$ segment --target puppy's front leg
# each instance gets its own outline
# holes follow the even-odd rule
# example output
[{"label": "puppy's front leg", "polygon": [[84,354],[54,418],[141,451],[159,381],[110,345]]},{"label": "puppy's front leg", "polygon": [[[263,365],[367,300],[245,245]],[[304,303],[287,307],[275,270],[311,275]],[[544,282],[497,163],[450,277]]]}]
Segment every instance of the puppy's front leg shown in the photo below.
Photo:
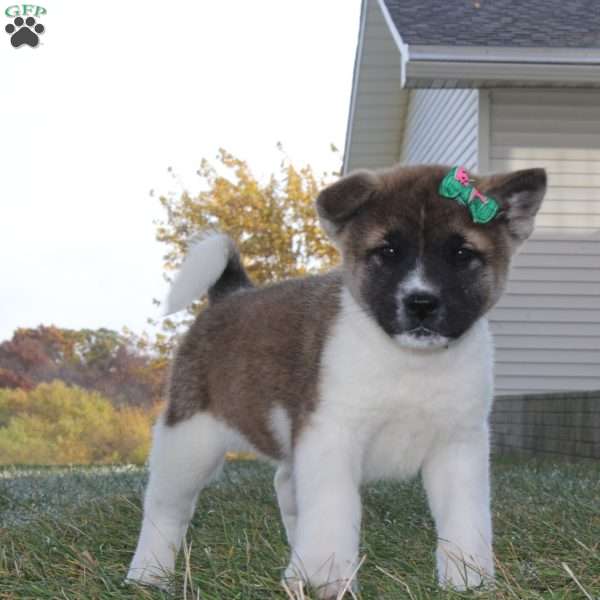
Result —
[{"label": "puppy's front leg", "polygon": [[297,515],[296,498],[295,486],[293,476],[293,471],[290,465],[283,462],[277,469],[274,480],[274,485],[280,510],[281,516],[286,532],[289,545],[293,548],[295,539]]},{"label": "puppy's front leg", "polygon": [[294,475],[296,487],[298,514],[295,539],[291,561],[285,575],[287,582],[293,586],[301,585],[304,580],[316,588],[319,599],[334,598],[345,588],[352,577],[357,565],[361,517],[360,482],[360,461],[356,459],[356,451],[348,434],[322,427],[303,432],[294,452]]},{"label": "puppy's front leg", "polygon": [[494,570],[492,547],[492,530],[490,508],[489,477],[489,443],[487,425],[476,430],[461,433],[459,438],[437,447],[423,466],[423,480],[438,534],[437,567],[440,585],[460,589],[477,586],[493,578]]}]

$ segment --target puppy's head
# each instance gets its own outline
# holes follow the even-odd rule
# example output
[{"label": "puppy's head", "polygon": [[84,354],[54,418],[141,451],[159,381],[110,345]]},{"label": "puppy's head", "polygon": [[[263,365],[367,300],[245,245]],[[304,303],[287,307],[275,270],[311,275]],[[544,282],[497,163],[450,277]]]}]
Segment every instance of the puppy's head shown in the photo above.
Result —
[{"label": "puppy's head", "polygon": [[374,318],[384,331],[404,346],[416,348],[443,347],[463,334],[497,302],[504,288],[512,255],[529,236],[546,188],[546,175],[543,169],[524,170],[508,174],[474,178],[473,185],[484,194],[493,197],[501,207],[497,216],[485,225],[473,222],[469,210],[458,202],[439,195],[438,188],[451,167],[435,166],[396,167],[386,171],[360,171],[350,174],[324,190],[317,199],[317,209],[324,228],[342,253],[345,281],[357,302]]}]

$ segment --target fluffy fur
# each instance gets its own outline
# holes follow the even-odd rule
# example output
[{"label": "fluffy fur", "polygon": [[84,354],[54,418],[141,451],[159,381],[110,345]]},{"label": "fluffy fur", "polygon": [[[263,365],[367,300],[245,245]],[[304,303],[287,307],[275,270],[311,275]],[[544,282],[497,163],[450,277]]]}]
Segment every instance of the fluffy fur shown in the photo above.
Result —
[{"label": "fluffy fur", "polygon": [[173,283],[166,303],[165,316],[179,311],[187,307],[211,290],[212,299],[218,296],[227,294],[230,289],[235,289],[251,285],[242,268],[235,248],[230,238],[222,234],[214,233],[193,241],[189,248],[187,254]]},{"label": "fluffy fur", "polygon": [[284,576],[293,587],[309,580],[321,598],[334,598],[351,580],[358,562],[361,515],[360,484],[368,480],[407,478],[421,472],[438,533],[437,566],[440,585],[465,589],[493,578],[492,529],[489,504],[488,441],[487,419],[493,396],[493,349],[485,315],[501,294],[512,254],[530,233],[545,189],[545,173],[535,170],[475,180],[479,189],[497,197],[503,214],[489,225],[473,225],[465,208],[439,196],[436,189],[449,167],[395,168],[387,171],[354,173],[321,192],[316,206],[325,228],[342,253],[342,267],[326,275],[290,281],[260,289],[252,288],[233,245],[222,236],[195,247],[175,284],[177,292],[169,307],[180,307],[208,289],[210,306],[200,314],[181,343],[172,368],[168,409],[156,426],[140,539],[127,579],[160,585],[172,568],[199,492],[218,471],[227,449],[250,449],[278,463],[274,484],[292,554]]}]

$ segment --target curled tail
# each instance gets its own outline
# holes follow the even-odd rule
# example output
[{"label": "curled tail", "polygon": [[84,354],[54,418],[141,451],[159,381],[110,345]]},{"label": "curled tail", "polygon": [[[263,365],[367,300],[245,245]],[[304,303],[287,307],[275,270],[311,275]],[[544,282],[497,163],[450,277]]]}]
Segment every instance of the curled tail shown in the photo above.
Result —
[{"label": "curled tail", "polygon": [[169,315],[185,308],[207,293],[211,303],[241,288],[252,287],[252,283],[248,277],[241,262],[239,253],[232,240],[224,234],[216,233],[203,238],[190,245],[188,252],[173,283],[167,299],[165,315]]}]

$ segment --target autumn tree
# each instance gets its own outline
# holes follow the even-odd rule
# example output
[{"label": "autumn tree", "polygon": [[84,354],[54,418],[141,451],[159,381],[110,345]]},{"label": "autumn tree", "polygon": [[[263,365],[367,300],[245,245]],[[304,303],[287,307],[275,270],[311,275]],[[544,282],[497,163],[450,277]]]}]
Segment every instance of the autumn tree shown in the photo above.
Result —
[{"label": "autumn tree", "polygon": [[32,390],[14,389],[0,389],[0,464],[38,464],[143,463],[147,455],[150,442],[150,427],[159,410],[158,404],[146,410],[135,407],[115,407],[113,403],[98,393],[67,385],[62,380],[49,383],[42,383]]},{"label": "autumn tree", "polygon": [[109,329],[84,329],[78,330],[64,329],[52,326],[40,326],[36,328],[21,328],[16,330],[11,339],[0,343],[0,388],[32,389],[37,384],[59,379],[69,384],[100,392],[116,405],[151,406],[160,399],[166,370],[165,360],[156,354],[146,336],[137,336],[126,330],[120,333]]},{"label": "autumn tree", "polygon": [[[240,250],[245,267],[253,281],[262,284],[314,273],[327,268],[336,262],[338,254],[322,233],[314,208],[314,201],[318,193],[326,183],[327,175],[317,177],[310,166],[298,168],[285,159],[281,162],[279,170],[264,182],[256,178],[246,162],[221,149],[218,154],[216,166],[204,159],[197,173],[201,179],[201,191],[194,195],[184,191],[178,195],[161,196],[160,201],[165,210],[165,218],[157,224],[157,239],[168,247],[163,260],[167,279],[179,266],[186,252],[189,241],[199,234],[212,230],[224,232],[234,239]],[[167,319],[162,323],[167,335],[158,335],[158,345],[162,351],[168,351],[172,340],[168,334],[177,330],[178,321]],[[196,313],[200,305],[196,304],[188,310],[190,315]]]}]

